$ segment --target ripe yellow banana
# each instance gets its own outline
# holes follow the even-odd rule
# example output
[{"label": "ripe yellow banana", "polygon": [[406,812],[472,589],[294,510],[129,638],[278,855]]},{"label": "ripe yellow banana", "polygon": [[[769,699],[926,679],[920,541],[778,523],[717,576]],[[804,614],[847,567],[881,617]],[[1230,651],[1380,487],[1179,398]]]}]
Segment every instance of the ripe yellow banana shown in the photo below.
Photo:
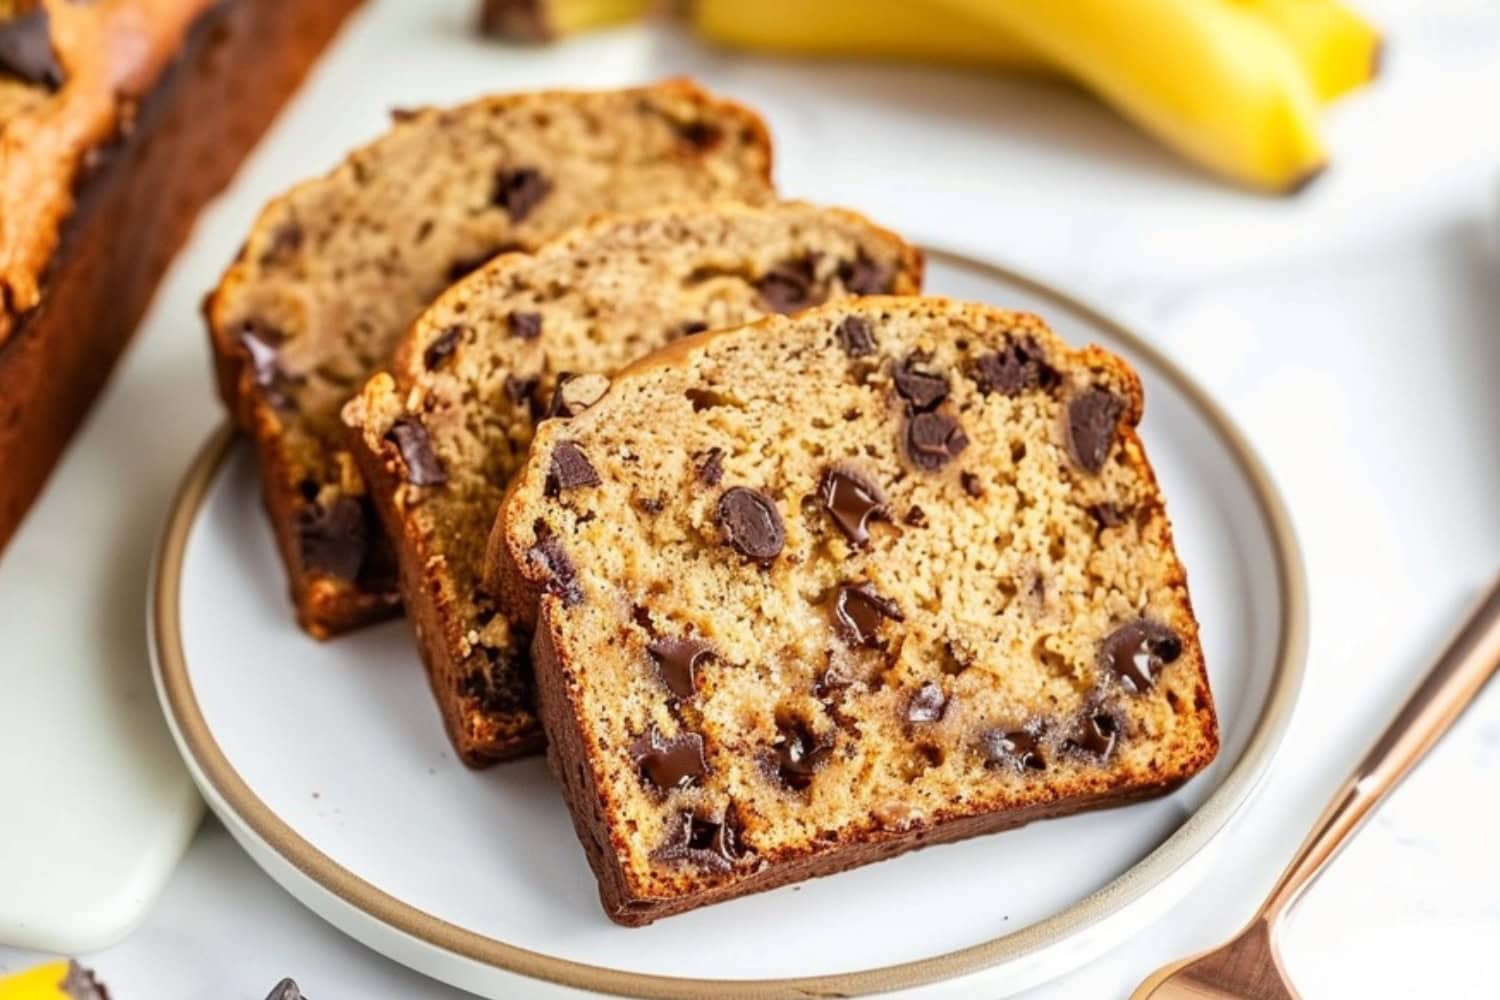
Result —
[{"label": "ripe yellow banana", "polygon": [[61,959],[18,973],[0,979],[0,1000],[104,1000],[107,994],[90,972],[72,961]]},{"label": "ripe yellow banana", "polygon": [[1322,100],[1331,101],[1369,82],[1378,73],[1382,47],[1381,33],[1339,0],[1240,0],[1268,23],[1291,47],[1311,80],[1315,91]]},{"label": "ripe yellow banana", "polygon": [[1327,156],[1316,129],[1317,99],[1308,78],[1284,41],[1259,16],[1225,0],[1047,0],[931,0],[932,5],[963,15],[1023,41],[1131,119],[1188,158],[1223,175],[1261,189],[1286,193],[1299,188],[1324,168]]},{"label": "ripe yellow banana", "polygon": [[480,16],[481,31],[513,41],[535,43],[552,41],[571,34],[639,19],[647,14],[653,5],[652,0],[484,0]]},{"label": "ripe yellow banana", "polygon": [[1045,70],[1047,63],[1036,52],[1013,37],[960,14],[912,0],[693,0],[687,14],[695,30],[705,39],[723,45],[801,55],[905,60],[1029,72]]}]

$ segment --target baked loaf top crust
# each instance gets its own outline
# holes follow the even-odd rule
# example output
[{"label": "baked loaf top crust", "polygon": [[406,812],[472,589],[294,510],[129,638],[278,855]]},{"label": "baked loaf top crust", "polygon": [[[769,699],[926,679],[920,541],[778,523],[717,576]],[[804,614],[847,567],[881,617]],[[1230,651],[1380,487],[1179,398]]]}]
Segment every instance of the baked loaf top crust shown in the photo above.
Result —
[{"label": "baked loaf top crust", "polygon": [[541,591],[534,665],[548,744],[611,917],[628,924],[950,838],[1167,790],[1207,765],[1218,749],[1217,725],[1186,585],[1159,492],[1136,432],[1143,400],[1137,377],[1123,361],[1095,347],[1072,351],[1033,316],[940,299],[871,297],[685,340],[625,370],[596,405],[570,419],[544,422],[502,508],[494,572]]},{"label": "baked loaf top crust", "polygon": [[63,225],[73,211],[75,192],[97,161],[99,149],[130,130],[136,101],[144,97],[183,42],[194,19],[211,6],[214,0],[96,0],[90,4],[58,0],[0,0],[0,344],[10,336],[22,315],[40,303],[46,270],[59,245]]},{"label": "baked loaf top crust", "polygon": [[398,603],[388,546],[369,514],[362,481],[346,449],[339,408],[386,359],[405,327],[445,286],[505,250],[529,250],[597,212],[728,198],[755,203],[770,197],[770,142],[759,118],[739,105],[714,99],[687,81],[672,81],[651,87],[605,92],[554,92],[493,97],[455,108],[401,112],[391,130],[324,177],[300,185],[266,206],[240,255],[206,305],[224,399],[256,440],[264,487],[303,626],[321,636],[392,614]]},{"label": "baked loaf top crust", "polygon": [[789,203],[760,208],[734,205],[679,206],[634,216],[606,217],[572,231],[533,254],[504,254],[444,293],[416,321],[394,354],[390,372],[375,376],[344,410],[344,420],[354,431],[352,448],[397,553],[407,614],[413,621],[451,737],[462,759],[476,764],[530,750],[539,743],[524,638],[480,587],[483,553],[506,483],[523,460],[538,420],[585,409],[608,382],[601,375],[690,332],[742,324],[766,315],[857,293],[913,293],[920,289],[921,256],[898,237],[846,211]]}]

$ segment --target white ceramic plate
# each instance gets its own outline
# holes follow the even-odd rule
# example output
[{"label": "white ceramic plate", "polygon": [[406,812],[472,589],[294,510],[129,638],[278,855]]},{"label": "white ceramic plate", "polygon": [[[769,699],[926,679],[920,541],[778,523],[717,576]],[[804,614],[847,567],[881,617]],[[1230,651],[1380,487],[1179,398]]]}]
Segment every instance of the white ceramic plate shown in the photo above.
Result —
[{"label": "white ceramic plate", "polygon": [[1096,342],[1126,355],[1141,371],[1148,401],[1142,433],[1166,494],[1190,581],[1223,728],[1223,751],[1212,768],[1166,799],[944,846],[629,930],[609,923],[598,906],[593,880],[544,764],[539,758],[473,773],[452,758],[407,628],[399,620],[329,643],[315,643],[293,626],[248,447],[223,431],[211,440],[188,475],[163,543],[154,578],[153,631],[159,689],[179,746],[209,804],[260,865],[299,899],[362,942],[435,977],[489,997],[571,995],[574,988],[653,996],[838,996],[903,988],[935,993],[1005,995],[1059,973],[1121,941],[1161,914],[1207,868],[1210,846],[1254,790],[1287,723],[1301,673],[1306,618],[1300,560],[1281,502],[1245,442],[1203,393],[1144,342],[1083,304],[1019,276],[942,254],[932,254],[929,287],[935,292],[1040,311],[1067,340]]}]

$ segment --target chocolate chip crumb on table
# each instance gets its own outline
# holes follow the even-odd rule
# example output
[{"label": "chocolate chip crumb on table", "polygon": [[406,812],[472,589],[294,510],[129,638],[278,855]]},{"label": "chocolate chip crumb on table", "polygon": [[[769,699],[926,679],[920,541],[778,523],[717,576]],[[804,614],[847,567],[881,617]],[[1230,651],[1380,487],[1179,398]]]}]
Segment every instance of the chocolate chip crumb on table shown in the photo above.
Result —
[{"label": "chocolate chip crumb on table", "polygon": [[[302,184],[265,207],[241,253],[205,304],[222,397],[255,444],[264,493],[300,622],[313,635],[324,637],[395,614],[400,608],[395,560],[345,442],[339,409],[385,361],[410,322],[445,287],[504,251],[529,250],[599,212],[726,199],[756,203],[771,198],[769,137],[757,115],[738,105],[716,99],[684,80],[607,92],[553,92],[488,98],[457,107],[398,112],[393,128],[324,177]],[[519,312],[511,317],[510,334],[523,340],[538,335],[537,316]],[[415,431],[404,436],[407,450],[424,445]],[[436,361],[453,345],[431,344]]]},{"label": "chocolate chip crumb on table", "polygon": [[[806,284],[799,296],[820,301],[844,298],[860,290],[915,292],[921,279],[920,255],[898,237],[849,212],[790,203],[760,207],[727,204],[686,206],[602,219],[578,228],[530,255],[503,255],[443,294],[412,326],[395,353],[388,373],[375,376],[344,410],[351,450],[397,555],[403,599],[451,739],[461,759],[475,766],[540,748],[542,734],[534,712],[524,628],[531,620],[503,614],[481,584],[483,554],[506,483],[522,462],[538,421],[564,421],[582,414],[605,394],[611,373],[640,355],[680,338],[687,327],[724,327],[756,319],[782,304],[765,296],[766,278],[794,261]],[[554,496],[598,485],[598,474],[584,454],[564,441],[553,450],[545,487]],[[630,516],[651,517],[667,497],[640,496]],[[695,473],[706,482],[715,478],[720,455],[710,452]],[[539,552],[561,573],[563,556],[543,546]],[[844,282],[857,265],[862,276],[857,290]]]},{"label": "chocolate chip crumb on table", "polygon": [[[933,298],[866,297],[683,341],[631,366],[596,405],[569,420],[543,423],[503,505],[486,568],[511,599],[530,594],[539,611],[533,650],[540,708],[551,756],[610,917],[627,925],[887,857],[908,849],[1168,792],[1214,759],[1219,739],[1196,624],[1162,500],[1136,431],[1144,403],[1138,379],[1123,361],[1096,348],[1070,349],[1033,316]],[[592,470],[568,488],[553,474],[560,453]],[[664,499],[651,516],[635,514],[642,496]],[[713,482],[703,477],[704,455],[715,455]]]}]

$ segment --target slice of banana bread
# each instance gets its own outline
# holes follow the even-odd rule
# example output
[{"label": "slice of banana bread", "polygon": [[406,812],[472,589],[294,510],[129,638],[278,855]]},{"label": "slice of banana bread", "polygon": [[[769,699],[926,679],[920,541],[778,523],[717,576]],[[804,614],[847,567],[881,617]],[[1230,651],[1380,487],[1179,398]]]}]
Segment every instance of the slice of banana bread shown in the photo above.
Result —
[{"label": "slice of banana bread", "polygon": [[1143,393],[1126,363],[1097,348],[1070,350],[1034,316],[934,298],[870,297],[686,340],[629,367],[594,406],[570,420],[543,423],[503,505],[491,570],[512,580],[511,594],[540,589],[540,616],[533,647],[539,703],[551,754],[610,917],[626,925],[891,856],[907,849],[1167,792],[1213,759],[1219,740],[1194,616],[1159,491],[1136,433]]},{"label": "slice of banana bread", "polygon": [[602,375],[691,331],[737,325],[767,314],[857,293],[918,291],[921,256],[898,237],[849,212],[790,203],[770,206],[680,206],[637,215],[601,218],[532,253],[504,255],[448,290],[420,316],[395,352],[390,372],[376,375],[343,411],[353,432],[351,449],[397,554],[403,599],[458,757],[475,766],[540,747],[525,640],[479,586],[484,550],[507,481],[523,460],[538,420],[582,412],[608,384]]},{"label": "slice of banana bread", "polygon": [[264,491],[301,624],[319,638],[388,616],[400,606],[389,544],[372,518],[362,482],[345,447],[339,408],[382,363],[413,317],[445,286],[505,249],[531,249],[596,212],[726,198],[754,202],[770,198],[770,141],[758,116],[739,105],[714,99],[689,82],[672,81],[647,88],[594,93],[556,92],[495,97],[454,108],[397,113],[395,127],[326,176],[299,186],[264,209],[241,253],[205,304],[223,398],[256,443]]}]

